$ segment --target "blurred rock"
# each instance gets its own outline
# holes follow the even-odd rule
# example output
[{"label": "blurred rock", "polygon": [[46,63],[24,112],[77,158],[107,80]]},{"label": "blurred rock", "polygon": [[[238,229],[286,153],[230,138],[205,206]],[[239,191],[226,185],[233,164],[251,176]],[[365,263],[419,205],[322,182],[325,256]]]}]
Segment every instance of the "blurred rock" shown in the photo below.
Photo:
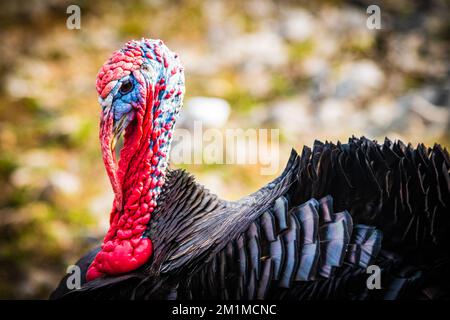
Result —
[{"label": "blurred rock", "polygon": [[36,185],[36,179],[31,169],[27,167],[20,167],[13,172],[10,178],[11,183],[15,186],[19,188],[28,186],[32,185]]},{"label": "blurred rock", "polygon": [[273,1],[267,0],[249,0],[245,2],[245,6],[246,10],[250,15],[256,19],[270,19],[271,16],[275,10],[275,4]]},{"label": "blurred rock", "polygon": [[383,96],[378,98],[371,102],[368,106],[368,114],[370,122],[374,124],[377,129],[383,129],[387,127],[394,119],[398,118],[401,114],[399,108],[397,108],[395,101],[389,97]]},{"label": "blurred rock", "polygon": [[360,60],[360,61],[343,64],[340,69],[336,86],[336,97],[343,98],[367,98],[368,96],[376,94],[376,90],[382,87],[385,77],[383,71],[373,62],[369,60]]},{"label": "blurred rock", "polygon": [[69,136],[72,135],[79,130],[82,123],[81,119],[79,117],[72,115],[67,115],[60,117],[56,118],[52,125],[52,126],[51,130],[49,130],[51,134],[57,134]]},{"label": "blurred rock", "polygon": [[214,128],[223,127],[226,123],[230,114],[230,107],[227,101],[219,98],[205,97],[194,97],[187,100],[183,112],[180,117],[180,124],[183,126],[189,126],[194,124],[194,121],[200,121],[204,127],[209,127]]},{"label": "blurred rock", "polygon": [[339,132],[357,133],[357,131],[365,128],[367,124],[367,117],[363,111],[359,110],[348,100],[330,98],[323,101],[318,107],[318,118],[319,122],[316,124],[324,131],[331,132],[334,134],[339,134]]},{"label": "blurred rock", "polygon": [[302,62],[301,60],[302,68],[302,70],[306,76],[311,77],[323,76],[327,77],[328,76],[330,72],[330,68],[329,64],[327,60],[319,57],[313,56],[305,58]]},{"label": "blurred rock", "polygon": [[315,32],[314,51],[313,55],[316,56],[328,59],[332,58],[339,53],[341,44],[336,37],[330,34],[328,30],[322,30],[318,29],[320,30]]},{"label": "blurred rock", "polygon": [[20,160],[20,165],[12,174],[10,178],[11,183],[15,186],[20,188],[24,187],[43,188],[47,185],[48,181],[46,174],[50,167],[54,165],[54,158],[48,153],[41,150],[31,150],[25,153],[24,153]]},{"label": "blurred rock", "polygon": [[52,185],[56,190],[65,194],[75,194],[79,192],[81,184],[79,178],[74,174],[70,172],[58,170],[51,173],[49,179]]},{"label": "blurred rock", "polygon": [[259,65],[244,73],[239,77],[239,82],[240,86],[246,90],[249,94],[255,97],[263,97],[269,93],[272,88],[272,82],[271,84],[272,75],[260,65]]},{"label": "blurred rock", "polygon": [[[448,69],[444,62],[445,60],[445,54],[437,54],[431,55],[430,52],[435,45],[429,42],[424,34],[416,32],[412,32],[405,34],[396,34],[388,39],[388,45],[387,56],[389,61],[403,72],[419,74],[424,74],[435,77],[438,76],[443,77],[448,71]],[[437,60],[442,55],[441,61]]]},{"label": "blurred rock", "polygon": [[411,93],[398,100],[398,103],[406,119],[415,119],[415,124],[407,123],[403,125],[408,128],[418,128],[418,123],[420,122],[423,132],[427,131],[427,134],[437,135],[437,136],[445,134],[447,132],[450,122],[450,110],[447,108],[441,108],[432,104],[428,101],[419,93]]},{"label": "blurred rock", "polygon": [[246,71],[262,66],[272,68],[279,67],[287,63],[288,55],[281,37],[276,33],[270,30],[262,30],[259,32],[248,34],[244,34],[236,38],[230,38],[223,45],[217,53],[221,58],[224,64],[231,64],[242,67]]},{"label": "blurred rock", "polygon": [[366,24],[367,16],[364,11],[350,6],[345,7],[344,10],[331,6],[326,6],[319,11],[318,14],[323,25],[329,30],[336,33],[341,34],[347,34],[351,32],[355,33],[363,29],[362,31],[367,32]]},{"label": "blurred rock", "polygon": [[283,12],[281,22],[280,31],[283,37],[291,41],[301,42],[306,40],[312,36],[315,29],[315,21],[314,17],[307,11],[303,9],[297,8],[295,9],[288,9]]},{"label": "blurred rock", "polygon": [[22,155],[21,159],[20,159],[24,166],[30,167],[41,168],[47,168],[55,165],[55,160],[54,156],[50,153],[43,150],[35,149],[32,150],[29,150]]},{"label": "blurred rock", "polygon": [[221,64],[224,63],[215,55],[207,54],[201,51],[196,48],[186,47],[183,51],[183,55],[182,60],[184,65],[186,69],[186,73],[193,74],[193,75],[210,76],[214,75],[220,71]]},{"label": "blurred rock", "polygon": [[208,28],[207,29],[207,39],[208,43],[214,51],[220,50],[223,46],[224,42],[230,38],[234,38],[238,36],[241,32],[241,31],[235,20],[230,18],[227,14],[227,6],[226,2],[219,0],[212,0],[210,1],[205,1],[203,4],[203,10]]},{"label": "blurred rock", "polygon": [[299,134],[310,131],[314,123],[313,115],[310,109],[308,100],[306,96],[299,95],[295,97],[275,102],[274,104],[270,105],[270,120],[276,124],[276,126],[287,133],[295,134]]},{"label": "blurred rock", "polygon": [[450,107],[450,80],[448,80],[442,84],[428,85],[423,87],[418,90],[418,94],[430,103],[438,107]]}]

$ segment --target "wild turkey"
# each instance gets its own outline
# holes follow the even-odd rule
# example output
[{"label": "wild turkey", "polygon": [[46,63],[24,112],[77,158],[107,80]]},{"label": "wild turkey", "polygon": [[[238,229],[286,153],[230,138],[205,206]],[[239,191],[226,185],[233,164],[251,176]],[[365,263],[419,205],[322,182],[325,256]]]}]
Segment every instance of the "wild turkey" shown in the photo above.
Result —
[{"label": "wild turkey", "polygon": [[[172,170],[167,167],[169,149],[174,123],[181,107],[184,91],[184,75],[179,59],[159,40],[129,41],[106,62],[98,74],[97,89],[102,107],[100,136],[103,158],[115,195],[109,228],[102,245],[81,258],[77,264],[82,270],[82,288],[70,290],[66,285],[67,275],[50,298],[145,299],[395,299],[405,298],[424,299],[448,298],[450,286],[449,238],[450,234],[450,162],[448,152],[439,145],[429,148],[421,144],[416,148],[386,139],[383,144],[363,138],[351,137],[347,144],[315,142],[313,148],[304,147],[300,156],[293,150],[286,168],[279,177],[255,193],[235,202],[223,201],[195,182],[193,177],[181,170]],[[367,268],[375,264],[380,270],[381,288],[369,288]],[[114,151],[117,139],[124,130],[124,145],[117,165]]]}]

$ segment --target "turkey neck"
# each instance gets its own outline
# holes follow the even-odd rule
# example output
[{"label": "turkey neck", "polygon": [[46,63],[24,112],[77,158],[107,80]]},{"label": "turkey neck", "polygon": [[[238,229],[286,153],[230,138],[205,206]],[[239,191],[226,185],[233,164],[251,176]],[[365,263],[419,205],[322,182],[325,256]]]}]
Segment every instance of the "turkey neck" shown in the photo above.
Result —
[{"label": "turkey neck", "polygon": [[[87,275],[89,281],[105,274],[119,274],[131,271],[139,267],[151,257],[153,250],[152,240],[145,233],[152,214],[157,205],[157,199],[163,185],[167,163],[166,153],[170,142],[172,124],[161,126],[158,120],[161,111],[157,109],[158,103],[153,104],[153,95],[150,90],[147,99],[147,107],[136,106],[136,112],[133,120],[126,128],[124,138],[124,145],[120,153],[120,158],[116,172],[107,169],[109,175],[110,171],[116,175],[109,178],[118,178],[119,190],[111,212],[110,221],[110,227],[103,241],[102,248],[89,268]],[[121,203],[117,206],[117,199],[121,199]]]},{"label": "turkey neck", "polygon": [[[159,110],[155,111],[151,108],[139,108],[135,118],[126,130],[124,138],[124,146],[120,153],[120,158],[118,166],[118,178],[122,186],[123,202],[123,208],[121,211],[113,210],[112,219],[116,219],[119,226],[123,226],[124,229],[131,230],[133,234],[141,236],[144,231],[151,216],[156,207],[157,198],[161,191],[161,188],[164,183],[165,170],[166,154],[159,149],[162,142],[160,138],[161,128],[157,128],[153,122],[158,116]],[[152,107],[152,102],[150,98],[148,102]]]}]

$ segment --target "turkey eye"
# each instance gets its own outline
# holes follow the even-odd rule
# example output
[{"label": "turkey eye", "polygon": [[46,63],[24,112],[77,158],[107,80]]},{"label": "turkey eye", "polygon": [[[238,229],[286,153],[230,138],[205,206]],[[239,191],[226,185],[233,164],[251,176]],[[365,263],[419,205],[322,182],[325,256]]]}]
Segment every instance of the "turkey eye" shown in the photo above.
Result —
[{"label": "turkey eye", "polygon": [[132,82],[128,80],[129,81],[125,81],[121,86],[119,90],[120,92],[120,93],[124,94],[128,93],[132,90],[133,86]]}]

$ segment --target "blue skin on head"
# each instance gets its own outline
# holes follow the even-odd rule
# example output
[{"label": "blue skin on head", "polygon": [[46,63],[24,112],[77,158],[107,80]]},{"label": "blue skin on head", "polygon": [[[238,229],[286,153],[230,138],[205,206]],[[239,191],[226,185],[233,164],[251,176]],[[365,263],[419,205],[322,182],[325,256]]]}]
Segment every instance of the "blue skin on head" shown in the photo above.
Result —
[{"label": "blue skin on head", "polygon": [[[137,102],[141,99],[139,91],[139,84],[136,79],[132,76],[126,76],[119,81],[111,93],[113,95],[112,110],[114,117],[114,122],[119,121],[124,115],[128,115],[127,120],[126,118],[127,123],[133,119],[134,113],[132,112],[133,108],[132,102]],[[130,81],[131,83],[131,91],[123,93],[121,87],[126,83],[128,87]]]}]

